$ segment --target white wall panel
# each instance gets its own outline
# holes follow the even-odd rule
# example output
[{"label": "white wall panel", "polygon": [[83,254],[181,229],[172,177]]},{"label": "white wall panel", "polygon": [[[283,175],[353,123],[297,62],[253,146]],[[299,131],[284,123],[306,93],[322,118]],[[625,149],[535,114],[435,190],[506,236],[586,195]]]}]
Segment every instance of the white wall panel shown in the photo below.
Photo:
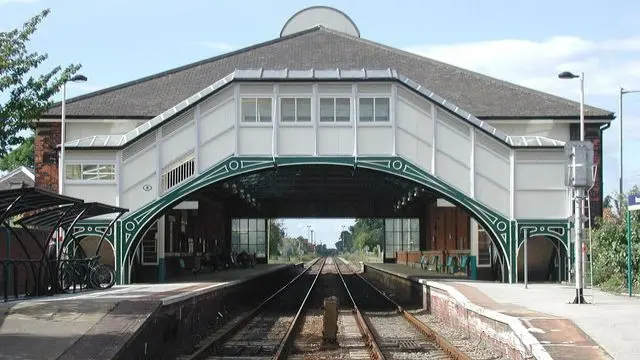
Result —
[{"label": "white wall panel", "polygon": [[[150,202],[157,198],[158,185],[156,183],[156,175],[154,173],[142,179],[135,186],[123,191],[120,200],[120,206],[133,211]],[[151,189],[148,191],[143,190],[144,185],[151,185]]]},{"label": "white wall panel", "polygon": [[66,121],[66,142],[96,135],[105,135],[124,134],[147,121],[145,120],[108,120],[90,119],[92,120],[80,121]]},{"label": "white wall panel", "polygon": [[[156,172],[156,168],[157,158],[155,145],[137,154],[133,157],[122,163],[121,168],[121,182],[122,190],[125,191],[132,187]],[[152,185],[155,189],[157,185],[154,180]]]},{"label": "white wall panel", "polygon": [[387,94],[391,94],[391,83],[357,83],[357,91],[359,95],[376,94],[374,95]]},{"label": "white wall panel", "polygon": [[431,109],[425,109],[424,106],[417,106],[402,99],[398,99],[396,109],[396,124],[398,128],[403,130],[410,134],[414,134],[419,137],[421,141],[432,146],[433,128],[433,120],[430,113],[426,113]]},{"label": "white wall panel", "polygon": [[526,135],[547,137],[553,139],[568,142],[570,138],[569,127],[569,123],[559,123],[551,120],[543,121],[538,120],[524,121],[518,121],[518,123],[495,120],[493,121],[488,121],[488,123],[504,133],[515,136],[526,136]]},{"label": "white wall panel", "polygon": [[[475,171],[477,175],[483,176],[491,179],[508,192],[510,189],[510,149],[500,144],[495,140],[477,130],[476,129],[475,144]],[[478,190],[478,184],[476,184],[475,189]]]},{"label": "white wall panel", "polygon": [[315,129],[311,126],[289,126],[280,124],[278,129],[279,133],[277,138],[278,140],[278,154],[283,156],[296,155],[307,155],[311,156],[314,154],[315,144]]},{"label": "white wall panel", "polygon": [[323,96],[338,95],[338,94],[343,95],[350,96],[352,93],[352,84],[340,84],[322,83],[318,85],[318,94]]},{"label": "white wall panel", "polygon": [[273,128],[270,126],[252,126],[243,124],[242,126],[238,127],[238,151],[239,155],[272,155],[272,148]]},{"label": "white wall panel", "polygon": [[219,135],[214,139],[202,144],[199,153],[200,159],[199,163],[200,169],[200,173],[214,166],[224,159],[232,155],[234,151],[235,133],[234,129],[231,129]]},{"label": "white wall panel", "polygon": [[205,116],[211,112],[233,100],[234,100],[234,87],[236,86],[231,86],[213,95],[199,103],[200,111],[201,116]]},{"label": "white wall panel", "polygon": [[354,131],[353,127],[340,126],[336,127],[324,126],[320,126],[317,128],[318,134],[318,155],[352,155],[354,150]]},{"label": "white wall panel", "polygon": [[161,140],[161,162],[160,167],[163,168],[181,156],[195,148],[195,141],[196,137],[195,128],[195,123],[191,122],[189,125],[185,126],[174,132],[169,136]]},{"label": "white wall panel", "polygon": [[200,126],[200,143],[202,144],[212,140],[224,133],[235,127],[235,101],[230,100],[221,104],[216,108],[214,108],[205,113],[201,113]]},{"label": "white wall panel", "polygon": [[358,155],[392,155],[393,151],[393,130],[391,126],[358,126]]},{"label": "white wall panel", "polygon": [[251,96],[255,95],[266,96],[273,96],[273,85],[266,83],[242,83],[235,86],[239,86],[240,95],[241,97],[246,95]]},{"label": "white wall panel", "polygon": [[98,150],[100,151],[82,149],[84,150],[70,150],[65,150],[65,163],[84,163],[88,164],[97,163],[111,163],[115,164],[116,158],[117,150]]},{"label": "white wall panel", "polygon": [[566,191],[517,191],[515,195],[515,217],[521,219],[552,219],[565,218],[569,215],[567,212],[567,205],[568,201]]},{"label": "white wall panel", "polygon": [[398,155],[412,162],[417,165],[425,171],[430,172],[432,165],[431,163],[432,159],[432,153],[433,149],[430,144],[427,143],[418,138],[413,134],[409,133],[404,130],[398,129],[396,137],[396,150]]},{"label": "white wall panel", "polygon": [[447,183],[455,187],[462,192],[466,194],[470,194],[470,169],[466,166],[456,161],[447,154],[437,150],[436,157],[436,176]]},{"label": "white wall panel", "polygon": [[85,183],[79,183],[69,183],[65,185],[65,195],[82,199],[86,202],[99,202],[114,206],[116,206],[116,186],[115,182],[107,184],[93,184],[89,182]]},{"label": "white wall panel", "polygon": [[475,198],[480,202],[508,217],[509,217],[510,207],[510,194],[509,190],[504,188],[495,182],[496,177],[487,177],[477,174],[475,180]]}]

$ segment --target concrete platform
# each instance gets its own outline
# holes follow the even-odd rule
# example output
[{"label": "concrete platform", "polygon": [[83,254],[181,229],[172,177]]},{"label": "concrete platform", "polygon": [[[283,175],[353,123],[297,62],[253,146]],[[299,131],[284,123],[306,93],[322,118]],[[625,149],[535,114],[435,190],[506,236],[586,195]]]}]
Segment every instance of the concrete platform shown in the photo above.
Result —
[{"label": "concrete platform", "polygon": [[104,359],[117,352],[152,314],[158,308],[182,301],[223,288],[243,283],[288,268],[293,265],[259,265],[251,269],[235,269],[196,277],[197,282],[161,284],[143,284],[116,286],[109,290],[59,295],[51,297],[44,297],[12,302],[0,303],[0,359],[27,359],[31,360],[50,359]]},{"label": "concrete platform", "polygon": [[535,347],[539,347],[543,357],[560,359],[637,359],[640,350],[640,299],[621,296],[594,290],[593,304],[575,305],[570,303],[575,293],[575,288],[557,284],[530,284],[526,290],[523,284],[506,284],[465,280],[448,277],[439,279],[431,275],[422,276],[419,269],[414,269],[398,264],[366,264],[366,266],[403,278],[447,291],[461,303],[466,303],[471,307],[478,307],[483,316],[494,316],[508,322],[512,319],[517,319],[527,334],[519,334],[520,340]]}]

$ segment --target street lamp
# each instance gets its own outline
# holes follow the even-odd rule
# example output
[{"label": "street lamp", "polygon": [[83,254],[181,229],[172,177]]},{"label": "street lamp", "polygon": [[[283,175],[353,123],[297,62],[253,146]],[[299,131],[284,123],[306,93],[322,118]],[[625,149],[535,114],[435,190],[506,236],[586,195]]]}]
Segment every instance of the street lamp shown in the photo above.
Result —
[{"label": "street lamp", "polygon": [[[626,90],[622,87],[620,87],[619,92],[619,159],[619,204],[622,205],[624,200],[623,183],[623,111],[623,95],[630,93],[640,93],[640,90]],[[632,296],[632,270],[631,261],[632,255],[631,232],[631,214],[628,208],[626,214],[626,220],[627,224],[626,228],[627,248],[627,280],[629,296]],[[621,210],[621,206],[617,207]]]},{"label": "street lamp", "polygon": [[64,145],[66,141],[65,137],[66,127],[65,121],[66,91],[66,82],[83,82],[87,81],[87,77],[83,75],[78,74],[62,82],[62,90],[61,113],[61,145],[59,158],[58,171],[58,177],[59,187],[58,185],[59,194],[63,195],[64,189],[63,190],[64,183],[64,160],[65,150]]},{"label": "street lamp", "polygon": [[[576,295],[573,302],[578,304],[585,303],[583,295],[583,285],[582,248],[582,243],[584,227],[583,220],[585,189],[581,187],[574,187],[574,236],[575,250],[574,248],[575,263],[574,267],[575,269]],[[564,71],[557,75],[561,79],[571,79],[580,78],[580,142],[583,142],[585,137],[584,128],[584,74],[582,71],[579,76],[568,71]]]}]

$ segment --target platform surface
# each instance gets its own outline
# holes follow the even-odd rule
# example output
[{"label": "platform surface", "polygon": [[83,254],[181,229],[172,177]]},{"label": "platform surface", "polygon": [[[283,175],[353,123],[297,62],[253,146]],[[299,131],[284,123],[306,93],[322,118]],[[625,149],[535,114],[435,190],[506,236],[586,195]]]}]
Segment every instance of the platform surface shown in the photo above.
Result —
[{"label": "platform surface", "polygon": [[220,287],[241,283],[285,268],[292,265],[279,264],[275,265],[259,265],[251,269],[236,269],[207,274],[200,274],[188,282],[160,284],[140,284],[115,286],[109,290],[57,295],[4,303],[0,303],[0,359],[30,360],[51,359],[71,359],[76,357],[62,355],[84,335],[97,339],[117,339],[130,336],[158,306],[186,299]]},{"label": "platform surface", "polygon": [[[593,304],[574,305],[569,303],[575,295],[575,288],[558,284],[531,284],[525,289],[523,284],[509,284],[475,281],[445,277],[439,279],[432,274],[420,275],[420,269],[413,269],[401,264],[377,264],[369,263],[365,265],[415,280],[425,279],[454,287],[474,304],[518,318],[540,342],[554,359],[581,359],[602,358],[602,350],[597,348],[597,344],[616,360],[640,359],[640,298],[617,295],[603,292],[597,289],[593,290]],[[590,295],[592,290],[586,290],[585,295]]]}]

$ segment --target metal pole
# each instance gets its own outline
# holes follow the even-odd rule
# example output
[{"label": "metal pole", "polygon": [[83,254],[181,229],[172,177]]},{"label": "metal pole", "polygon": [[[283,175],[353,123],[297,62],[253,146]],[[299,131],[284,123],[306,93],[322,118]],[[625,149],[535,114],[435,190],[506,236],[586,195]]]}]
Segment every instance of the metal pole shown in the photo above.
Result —
[{"label": "metal pole", "polygon": [[[65,137],[66,129],[65,119],[66,103],[66,80],[62,84],[62,91],[61,114],[61,122],[60,149],[58,169],[58,191],[61,196],[64,192],[64,171],[65,149],[64,144],[66,140],[66,135]],[[57,236],[55,240],[56,248],[55,246],[56,254],[56,261],[60,260],[59,259],[60,250],[59,239],[61,235],[62,227],[58,228],[58,232]]]},{"label": "metal pole", "polygon": [[619,119],[619,197],[619,201],[623,201],[623,101],[624,89],[620,86],[619,93],[619,113],[618,111]]},{"label": "metal pole", "polygon": [[584,141],[585,135],[584,126],[585,128],[584,109],[584,95],[585,97],[584,90],[584,72],[581,72],[580,79],[580,87],[581,85],[580,94],[580,141]]},{"label": "metal pole", "polygon": [[626,227],[627,249],[627,273],[628,293],[631,298],[633,291],[633,278],[631,264],[632,249],[631,244],[631,213],[628,209],[626,212]]},{"label": "metal pole", "polygon": [[524,231],[524,245],[523,243],[524,249],[524,279],[525,289],[528,288],[528,249],[527,251],[528,245],[528,238],[529,236],[528,229],[525,228]]},{"label": "metal pole", "polygon": [[[584,193],[584,189],[580,188],[574,188],[574,238],[575,246],[574,250],[575,262],[575,274],[576,296],[573,303],[581,304],[584,303],[583,290],[582,248],[583,226]],[[581,143],[585,139],[584,124],[584,72],[581,72],[580,77],[580,139]],[[575,153],[573,159],[573,171],[576,172]]]}]

